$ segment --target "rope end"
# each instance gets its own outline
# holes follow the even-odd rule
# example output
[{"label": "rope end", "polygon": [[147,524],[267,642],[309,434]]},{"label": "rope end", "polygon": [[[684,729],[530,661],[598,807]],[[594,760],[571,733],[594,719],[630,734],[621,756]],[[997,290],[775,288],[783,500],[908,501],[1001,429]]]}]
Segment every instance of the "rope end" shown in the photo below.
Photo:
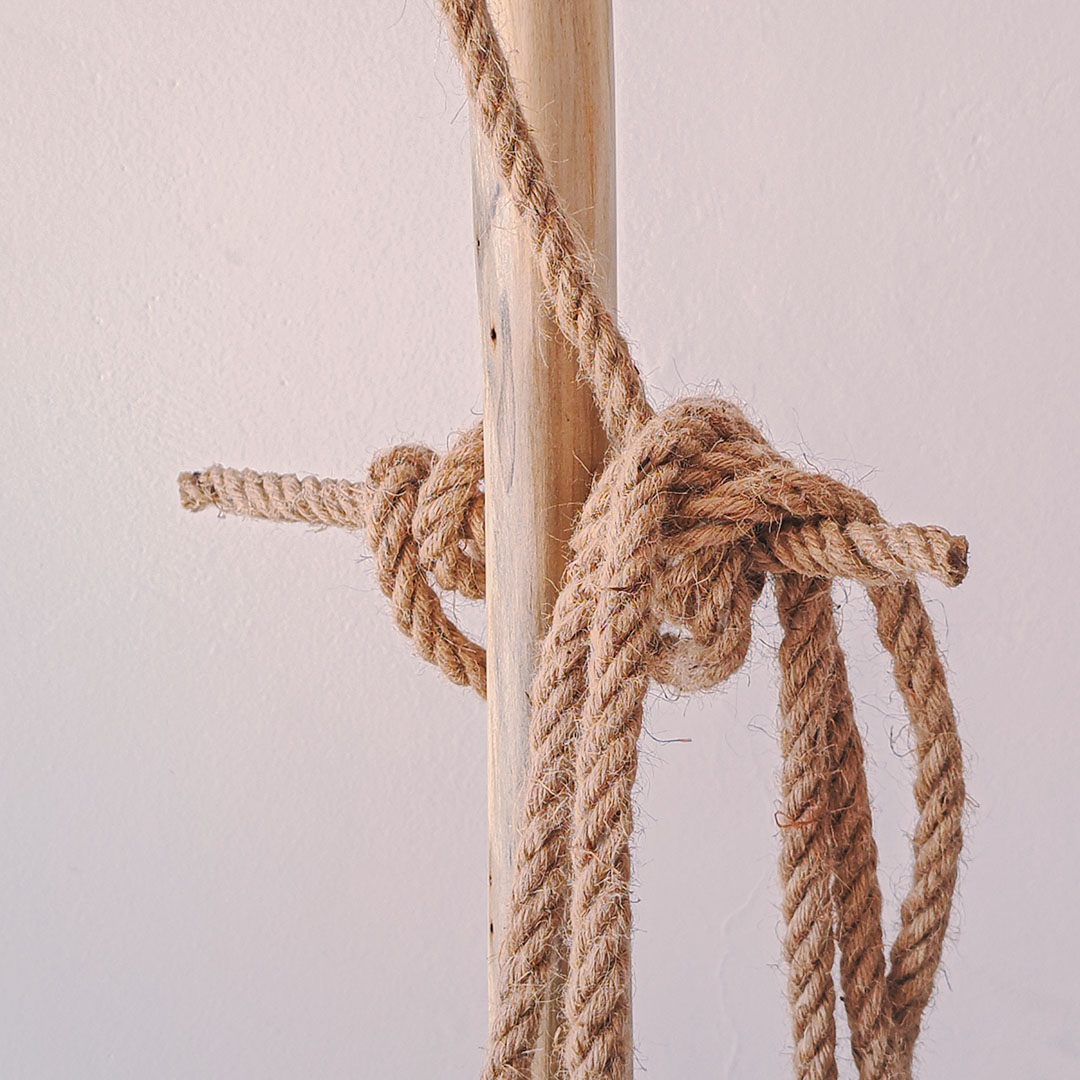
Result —
[{"label": "rope end", "polygon": [[946,556],[946,561],[949,572],[946,583],[951,586],[956,586],[962,583],[968,572],[969,566],[968,562],[969,546],[967,538],[963,536],[950,536],[950,541]]},{"label": "rope end", "polygon": [[213,503],[212,493],[208,490],[209,484],[209,478],[206,473],[200,473],[182,472],[178,478],[179,494],[182,508],[191,512],[198,512]]}]

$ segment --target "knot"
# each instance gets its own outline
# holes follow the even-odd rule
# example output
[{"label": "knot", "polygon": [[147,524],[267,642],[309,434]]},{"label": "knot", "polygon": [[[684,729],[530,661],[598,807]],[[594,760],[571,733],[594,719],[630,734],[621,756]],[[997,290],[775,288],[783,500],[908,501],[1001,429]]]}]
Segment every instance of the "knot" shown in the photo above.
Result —
[{"label": "knot", "polygon": [[369,470],[370,503],[367,526],[381,588],[390,601],[396,623],[411,639],[422,657],[438,665],[452,682],[471,685],[482,696],[486,694],[486,656],[483,647],[472,641],[447,615],[428,575],[432,575],[440,587],[478,600],[484,596],[484,548],[482,474],[482,431],[478,427],[464,434],[445,455],[440,456],[428,448],[414,445],[396,446],[377,455]]},{"label": "knot", "polygon": [[[751,639],[751,609],[772,574],[781,626],[782,879],[798,1076],[829,1075],[835,1034],[831,952],[837,944],[855,1057],[864,1076],[902,1076],[931,987],[947,923],[959,847],[963,789],[959,746],[933,633],[912,579],[923,572],[955,585],[966,571],[966,542],[938,528],[886,524],[871,499],[831,477],[799,468],[776,451],[733,404],[710,398],[681,400],[632,427],[593,486],[572,539],[572,556],[541,652],[532,694],[531,760],[508,924],[500,964],[499,1000],[485,1080],[506,1080],[527,1073],[540,1004],[550,993],[550,966],[569,936],[569,972],[561,996],[566,1032],[562,1063],[569,1076],[623,1080],[630,1031],[630,853],[638,742],[650,679],[687,691],[713,687],[741,667]],[[918,740],[916,874],[886,976],[880,900],[861,747],[837,633],[830,586],[836,576],[868,585]]]},{"label": "knot", "polygon": [[[660,630],[650,650],[649,673],[659,682],[686,693],[715,686],[740,669],[750,645],[752,609],[770,572],[825,579],[844,577],[874,588],[928,574],[956,586],[967,571],[967,541],[935,526],[889,525],[869,497],[825,474],[803,470],[775,450],[734,404],[713,397],[681,399],[642,422],[610,459],[594,487],[571,542],[571,551],[595,567],[604,552],[624,578],[631,563],[639,569],[638,589],[646,585]],[[476,600],[485,596],[483,433],[479,425],[460,435],[444,454],[411,443],[376,454],[366,483],[214,467],[180,476],[181,505],[193,512],[214,504],[222,511],[256,518],[367,530],[375,557],[380,586],[391,602],[395,620],[424,658],[437,664],[451,680],[485,693],[485,652],[447,616],[434,586]]]},{"label": "knot", "polygon": [[650,665],[654,679],[684,692],[705,689],[725,680],[741,666],[750,643],[752,606],[761,593],[767,573],[792,573],[809,578],[847,578],[871,587],[912,580],[926,573],[952,586],[961,582],[967,570],[967,541],[935,526],[888,525],[870,498],[830,476],[801,469],[774,449],[735,405],[709,397],[680,400],[649,419],[632,435],[604,472],[574,545],[579,554],[591,545],[610,554],[617,577],[625,577],[632,562],[638,560],[636,588],[648,579],[653,611],[662,627]]},{"label": "knot", "polygon": [[380,587],[390,601],[396,624],[412,639],[421,657],[436,664],[455,684],[472,686],[483,697],[486,693],[485,652],[447,616],[431,579],[443,590],[453,590],[473,600],[484,597],[484,502],[482,489],[483,439],[479,426],[466,432],[441,456],[426,447],[406,444],[380,452],[371,463],[367,483],[221,468],[218,464],[200,472],[179,475],[181,505],[194,513],[211,505],[226,513],[279,522],[296,522],[366,531],[375,557]]},{"label": "knot", "polygon": [[[962,835],[962,754],[933,631],[914,581],[922,573],[956,586],[967,572],[967,542],[935,526],[888,525],[870,498],[827,475],[800,468],[775,450],[735,405],[712,398],[692,398],[629,423],[592,488],[571,539],[571,556],[540,656],[532,693],[531,760],[487,1071],[488,1080],[523,1075],[539,1034],[540,1003],[552,993],[550,967],[569,935],[569,975],[560,995],[566,1037],[563,1055],[573,1075],[619,1080],[629,1033],[629,869],[633,789],[644,699],[651,679],[685,692],[712,688],[740,669],[750,645],[752,608],[772,574],[784,638],[779,651],[782,714],[781,855],[789,987],[799,1071],[832,1058],[834,997],[831,955],[836,946],[855,1056],[865,1074],[909,1076],[911,1055],[945,939]],[[449,618],[437,589],[480,600],[485,590],[482,430],[475,426],[440,455],[425,446],[401,445],[376,455],[364,484],[220,468],[180,476],[181,501],[191,511],[214,505],[225,513],[366,530],[395,621],[421,654],[454,681],[486,694],[486,652]],[[888,970],[884,959],[880,898],[861,745],[835,624],[829,584],[840,576],[866,585],[917,737],[915,873]],[[608,1062],[598,1073],[585,1063]]]}]

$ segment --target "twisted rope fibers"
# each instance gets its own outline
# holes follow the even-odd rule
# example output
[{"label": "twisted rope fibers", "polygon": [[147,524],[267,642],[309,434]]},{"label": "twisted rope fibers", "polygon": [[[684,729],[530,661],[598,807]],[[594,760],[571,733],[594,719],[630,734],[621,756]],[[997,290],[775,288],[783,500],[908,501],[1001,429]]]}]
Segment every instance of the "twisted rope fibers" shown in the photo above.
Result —
[{"label": "twisted rope fibers", "polygon": [[[774,450],[733,404],[712,398],[683,399],[657,413],[650,407],[626,341],[594,285],[589,251],[564,211],[523,114],[484,0],[440,0],[478,120],[533,245],[555,324],[572,345],[597,401],[612,448],[576,525],[566,574],[543,645],[533,686],[530,759],[485,1080],[528,1078],[544,1003],[559,995],[559,1076],[571,1080],[628,1080],[630,1072],[630,842],[643,702],[651,679],[684,692],[714,687],[740,669],[750,644],[752,609],[771,574],[781,623],[781,873],[795,1074],[801,1080],[836,1078],[834,953],[860,1080],[903,1080],[911,1075],[914,1048],[941,956],[956,881],[964,800],[961,749],[941,661],[915,579],[921,573],[957,586],[967,570],[967,541],[936,527],[886,524],[871,499],[827,476],[803,471]],[[484,597],[483,435],[479,425],[462,434],[444,455],[411,444],[377,454],[364,483],[213,468],[179,477],[184,508],[366,530],[395,620],[420,653],[456,682],[486,693],[485,652],[446,615],[437,590]],[[885,961],[877,861],[863,755],[830,593],[838,576],[866,586],[916,735],[914,870],[888,966]],[[559,985],[559,957],[567,957],[565,984]]]}]

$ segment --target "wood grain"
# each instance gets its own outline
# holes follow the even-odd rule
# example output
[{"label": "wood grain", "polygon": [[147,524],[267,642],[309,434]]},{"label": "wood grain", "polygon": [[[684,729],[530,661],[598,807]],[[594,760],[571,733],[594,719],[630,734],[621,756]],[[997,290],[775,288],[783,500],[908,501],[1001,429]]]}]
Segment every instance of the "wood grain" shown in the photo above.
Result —
[{"label": "wood grain", "polygon": [[[543,310],[543,292],[533,265],[532,246],[473,125],[473,181],[478,291],[485,376],[485,456],[489,755],[489,1000],[494,998],[498,954],[510,889],[519,796],[527,766],[530,687],[538,649],[563,572],[571,527],[604,454],[605,440],[588,388],[578,379],[575,359]],[[598,276],[605,301],[614,309],[616,248],[613,60],[610,0],[491,0],[490,6],[528,117],[557,188],[596,256]],[[534,1060],[533,1080],[550,1080],[553,1027],[551,1014],[545,1019],[543,1042]]]}]

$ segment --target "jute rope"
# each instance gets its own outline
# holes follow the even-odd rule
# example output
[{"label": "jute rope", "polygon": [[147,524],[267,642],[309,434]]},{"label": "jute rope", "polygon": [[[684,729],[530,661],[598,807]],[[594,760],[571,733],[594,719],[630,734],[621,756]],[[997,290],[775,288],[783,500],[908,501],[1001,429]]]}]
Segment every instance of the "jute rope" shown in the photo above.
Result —
[{"label": "jute rope", "polygon": [[[612,448],[576,525],[566,575],[540,655],[532,696],[531,755],[485,1080],[528,1077],[543,1003],[560,995],[560,1076],[573,1080],[628,1080],[630,984],[630,841],[643,703],[651,679],[686,692],[715,686],[741,667],[751,639],[751,610],[771,575],[781,622],[781,872],[795,1073],[804,1080],[836,1077],[834,953],[860,1080],[902,1080],[911,1075],[914,1046],[942,952],[956,879],[964,798],[961,748],[933,632],[914,579],[923,573],[955,586],[966,574],[967,543],[940,528],[886,524],[871,499],[827,476],[803,471],[777,452],[731,403],[709,398],[686,399],[654,412],[624,338],[593,284],[590,254],[561,205],[530,133],[484,0],[440,0],[477,117],[534,248],[556,325],[573,346],[598,403]],[[485,693],[485,653],[446,615],[437,590],[484,596],[482,431],[476,426],[441,456],[422,446],[399,446],[377,455],[364,484],[214,468],[179,477],[184,507],[366,530],[395,619],[420,652],[454,681]],[[881,896],[862,748],[834,615],[830,584],[840,576],[866,586],[916,735],[914,872],[887,967],[884,955]],[[568,957],[565,985],[556,985],[560,955]]]}]

